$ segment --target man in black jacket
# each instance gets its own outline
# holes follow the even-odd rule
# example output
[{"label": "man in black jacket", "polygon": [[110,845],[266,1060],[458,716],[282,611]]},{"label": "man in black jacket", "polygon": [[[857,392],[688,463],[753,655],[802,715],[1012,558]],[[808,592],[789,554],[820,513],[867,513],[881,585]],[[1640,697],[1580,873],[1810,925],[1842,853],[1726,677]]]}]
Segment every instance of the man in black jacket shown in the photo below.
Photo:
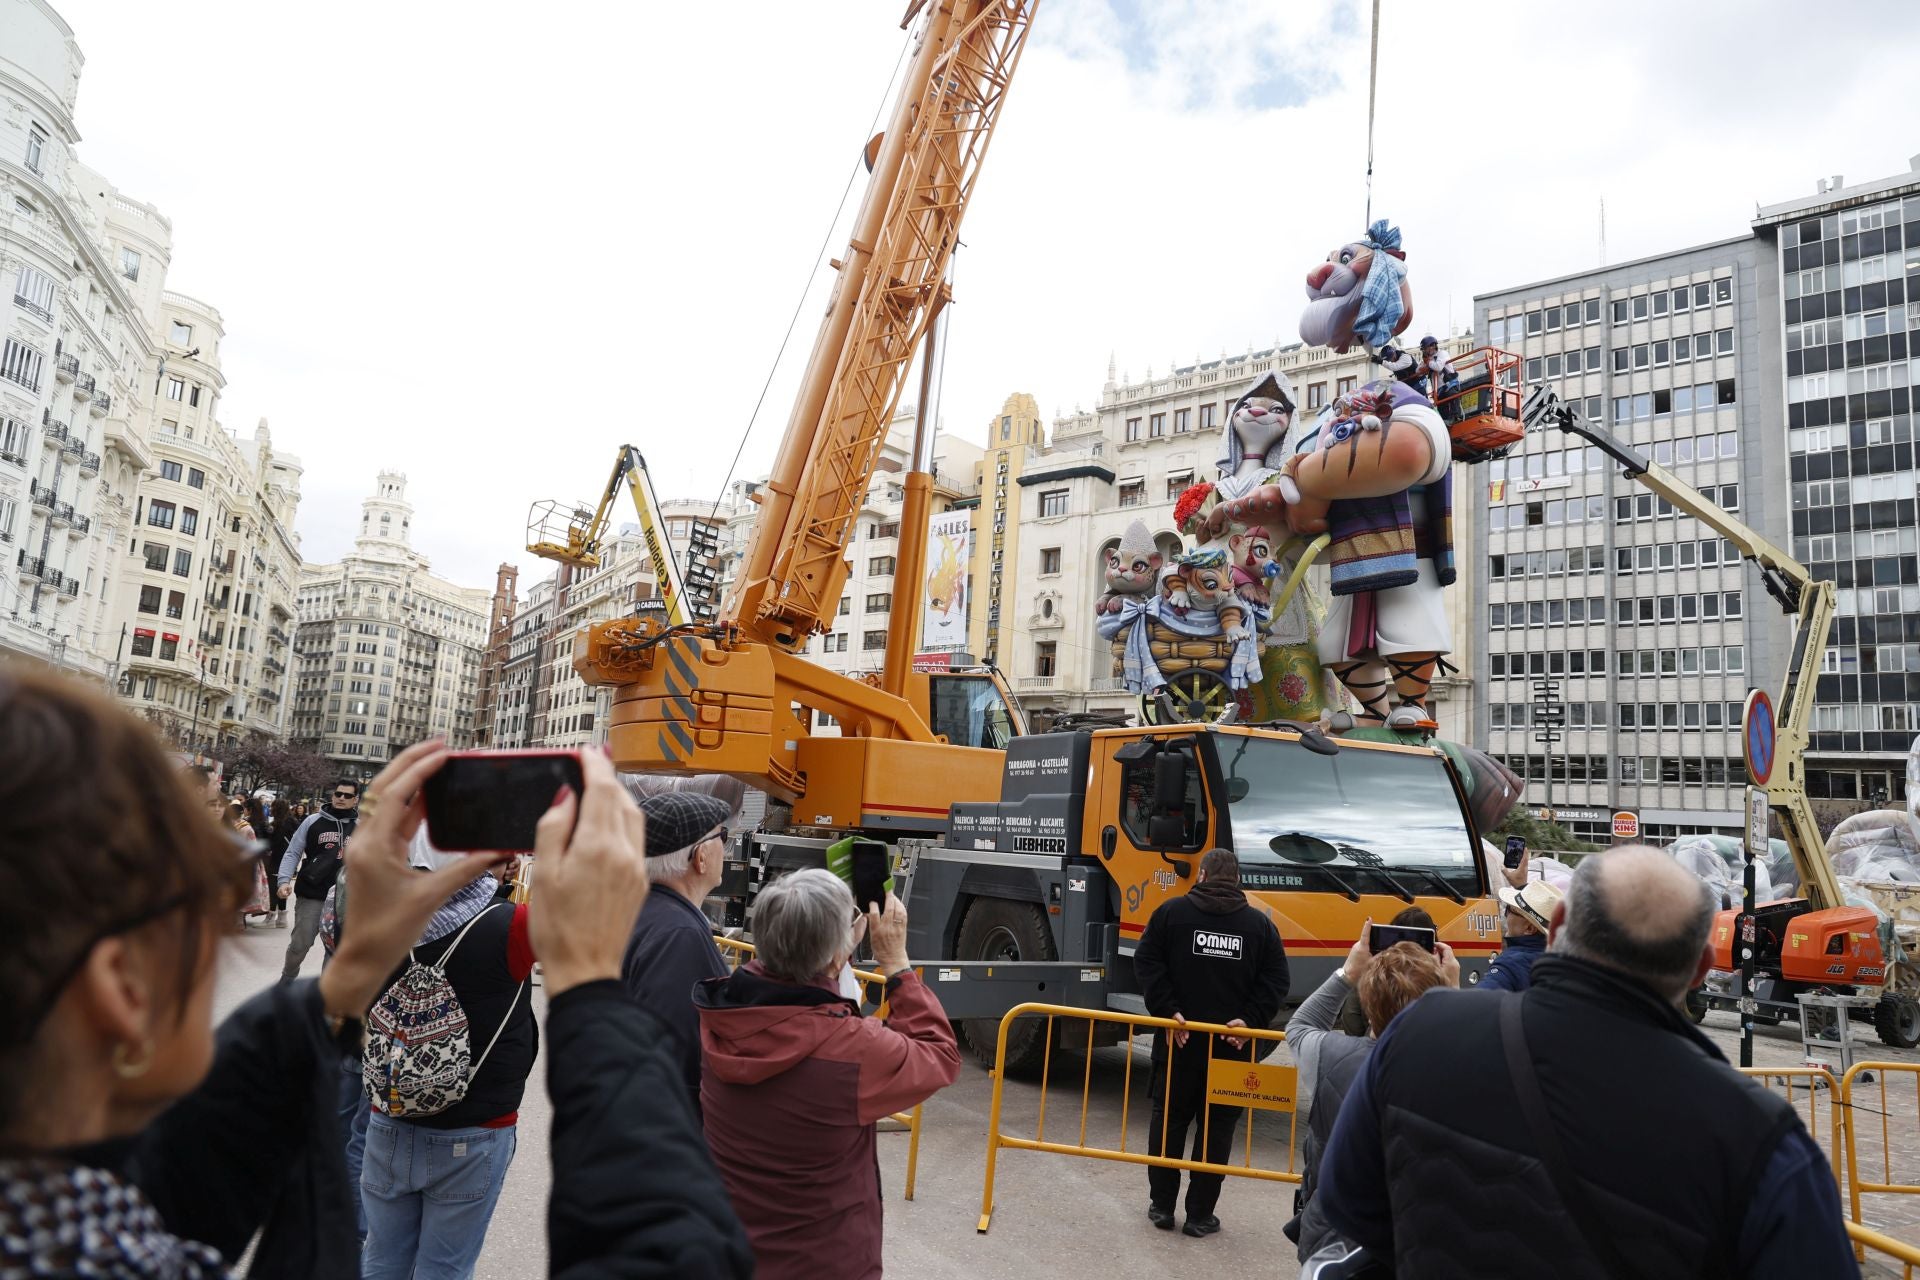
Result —
[{"label": "man in black jacket", "polygon": [[319,933],[325,898],[336,882],[346,848],[358,820],[359,784],[351,779],[341,779],[332,789],[329,805],[306,819],[290,838],[278,869],[278,893],[281,898],[294,897],[294,921],[280,981],[289,983],[299,976],[300,969]]},{"label": "man in black jacket", "polygon": [[[1248,902],[1241,888],[1237,857],[1231,850],[1215,848],[1202,857],[1193,889],[1154,910],[1133,958],[1149,1014],[1176,1021],[1265,1028],[1272,1024],[1288,991],[1289,977],[1283,942],[1271,921]],[[1252,1041],[1223,1036],[1209,1048],[1207,1039],[1178,1030],[1156,1033],[1152,1053],[1152,1126],[1148,1140],[1148,1155],[1159,1156],[1165,1148],[1176,1158],[1186,1145],[1186,1131],[1198,1121],[1190,1159],[1223,1164],[1229,1156],[1241,1107],[1206,1104],[1209,1059],[1252,1060]],[[1194,1171],[1187,1191],[1185,1235],[1200,1237],[1219,1231],[1220,1223],[1214,1212],[1223,1182],[1222,1174]],[[1149,1218],[1159,1229],[1172,1229],[1181,1171],[1149,1165]]]},{"label": "man in black jacket", "polygon": [[623,963],[623,985],[633,1000],[672,1030],[671,1046],[681,1066],[691,1104],[698,1114],[701,1074],[699,1021],[692,998],[697,982],[727,976],[727,967],[713,939],[713,927],[699,905],[719,886],[723,874],[731,806],[712,795],[673,790],[648,797],[639,807],[647,820],[647,875],[652,888],[636,922]]},{"label": "man in black jacket", "polygon": [[1622,1275],[1680,1280],[1724,1276],[1761,1280],[1856,1274],[1831,1167],[1786,1100],[1737,1073],[1681,1013],[1684,999],[1710,966],[1709,930],[1717,903],[1705,886],[1665,853],[1641,846],[1592,856],[1580,862],[1567,895],[1550,918],[1549,943],[1524,994],[1434,991],[1408,1007],[1382,1036],[1346,1099],[1322,1159],[1316,1201],[1342,1236],[1394,1261],[1397,1275],[1438,1278],[1552,1274],[1569,1280]]}]

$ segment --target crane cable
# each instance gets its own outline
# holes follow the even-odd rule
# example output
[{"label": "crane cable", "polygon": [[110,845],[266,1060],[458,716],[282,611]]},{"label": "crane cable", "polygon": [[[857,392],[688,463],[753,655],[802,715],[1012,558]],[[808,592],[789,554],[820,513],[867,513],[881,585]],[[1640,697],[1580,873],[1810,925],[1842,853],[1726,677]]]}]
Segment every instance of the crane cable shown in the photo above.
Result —
[{"label": "crane cable", "polygon": [[[808,275],[771,366],[756,401],[709,516],[709,525],[716,518],[744,450],[804,307],[814,279],[825,257],[854,182],[865,164],[863,155],[857,155]],[[904,42],[865,137],[870,139],[877,130],[888,103],[891,99],[908,51],[915,43],[910,32]]]},{"label": "crane cable", "polygon": [[1380,15],[1380,0],[1373,0],[1372,9],[1369,74],[1366,174],[1366,213],[1362,225],[1368,227],[1372,226],[1371,211],[1371,199],[1374,164],[1374,136]]}]

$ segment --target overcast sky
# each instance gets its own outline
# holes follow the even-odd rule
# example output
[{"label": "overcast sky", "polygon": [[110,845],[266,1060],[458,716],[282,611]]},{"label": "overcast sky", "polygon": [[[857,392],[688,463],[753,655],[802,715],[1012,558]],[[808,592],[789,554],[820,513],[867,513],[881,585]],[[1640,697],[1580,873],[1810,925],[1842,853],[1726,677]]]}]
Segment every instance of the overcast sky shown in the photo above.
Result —
[{"label": "overcast sky", "polygon": [[[530,501],[593,494],[623,440],[643,447],[663,497],[717,494],[803,286],[813,289],[739,470],[753,476],[769,465],[824,298],[825,269],[808,272],[902,47],[901,0],[504,4],[56,1],[87,55],[77,107],[83,160],[174,219],[171,287],[215,304],[226,318],[224,423],[245,433],[261,415],[307,466],[298,525],[309,561],[341,555],[378,468],[407,472],[417,546],[456,581],[489,586],[498,561],[518,559]],[[1295,338],[1306,269],[1363,226],[1368,14],[1358,0],[1044,0],[963,232],[942,410],[947,429],[977,440],[1009,391],[1035,393],[1046,416],[1097,402],[1111,352],[1132,375]],[[1404,227],[1419,328],[1467,323],[1472,295],[1596,265],[1602,198],[1612,262],[1741,233],[1756,205],[1812,194],[1817,175],[1890,176],[1920,147],[1920,39],[1909,0],[1836,4],[1519,1],[1442,5],[1384,2],[1373,210]]]}]

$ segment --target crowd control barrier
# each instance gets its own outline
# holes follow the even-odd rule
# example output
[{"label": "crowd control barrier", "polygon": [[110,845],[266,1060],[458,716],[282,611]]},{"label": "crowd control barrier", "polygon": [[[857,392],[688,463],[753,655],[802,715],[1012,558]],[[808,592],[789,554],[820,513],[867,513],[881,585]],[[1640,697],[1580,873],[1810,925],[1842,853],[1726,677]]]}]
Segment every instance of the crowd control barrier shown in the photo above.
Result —
[{"label": "crowd control barrier", "polygon": [[[917,1104],[911,1112],[896,1113],[888,1118],[906,1126],[909,1142],[903,1197],[910,1202],[914,1197],[924,1104]],[[876,1006],[876,1016],[884,1019],[887,1011],[884,995],[886,976],[877,972],[854,970],[861,985],[865,1001]],[[756,954],[753,944],[715,934],[713,940],[731,969],[736,969]]]},{"label": "crowd control barrier", "polygon": [[[1009,1010],[1001,1019],[996,1048],[982,1207],[977,1230],[984,1234],[990,1227],[998,1153],[1004,1148],[1074,1156],[1296,1184],[1302,1177],[1293,1167],[1299,1118],[1295,1106],[1298,1074],[1294,1065],[1258,1062],[1285,1038],[1284,1032],[1197,1022],[1177,1023],[1169,1019],[1038,1003],[1023,1003]],[[1181,1029],[1205,1040],[1208,1059],[1208,1104],[1195,1119],[1202,1133],[1200,1150],[1206,1151],[1205,1134],[1213,1106],[1237,1106],[1248,1110],[1243,1161],[1235,1164],[1194,1161],[1175,1154],[1149,1155],[1143,1141],[1137,1149],[1128,1149],[1134,1053],[1125,1056],[1120,1125],[1117,1146],[1088,1140],[1088,1118],[1096,1034],[1102,1029],[1117,1030],[1126,1042],[1146,1031]],[[1018,1018],[1045,1017],[1047,1024],[1040,1083],[1039,1110],[1033,1138],[1017,1137],[1002,1132],[1002,1108],[1008,1033]],[[1078,1124],[1072,1141],[1048,1140],[1046,1130],[1052,1049],[1057,1029],[1063,1046],[1086,1049],[1081,1079]],[[1288,1113],[1287,1168],[1257,1168],[1253,1162],[1253,1110]],[[1214,1057],[1215,1035],[1255,1040],[1255,1061]],[[1159,1147],[1168,1150],[1163,1131]],[[1085,1023],[1084,1037],[1074,1024]],[[1163,1088],[1171,1090],[1171,1072]]]},{"label": "crowd control barrier", "polygon": [[[1844,1152],[1850,1145],[1846,1137],[1846,1107],[1842,1083],[1824,1066],[1740,1068],[1741,1073],[1755,1079],[1772,1091],[1782,1092],[1790,1105],[1799,1106],[1801,1096],[1806,1100],[1803,1118],[1811,1136],[1829,1155],[1836,1183],[1844,1184]],[[1824,1110],[1828,1114],[1823,1128],[1821,1115]]]},{"label": "crowd control barrier", "polygon": [[[1895,1255],[1903,1260],[1909,1269],[1920,1259],[1920,1250],[1862,1227],[1862,1194],[1920,1194],[1920,1144],[1893,1139],[1893,1125],[1896,1117],[1910,1125],[1920,1121],[1920,1064],[1870,1061],[1853,1064],[1843,1077],[1842,1094],[1845,1113],[1846,1185],[1856,1241]],[[1898,1246],[1903,1252],[1884,1248],[1882,1240]],[[1862,1232],[1878,1239],[1863,1240]]]}]

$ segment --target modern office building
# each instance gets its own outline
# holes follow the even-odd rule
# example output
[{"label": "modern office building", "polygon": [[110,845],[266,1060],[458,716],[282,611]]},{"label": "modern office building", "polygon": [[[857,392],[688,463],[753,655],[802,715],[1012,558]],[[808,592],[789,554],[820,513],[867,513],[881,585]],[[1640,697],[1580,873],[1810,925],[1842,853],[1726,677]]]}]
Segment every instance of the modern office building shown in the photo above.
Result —
[{"label": "modern office building", "polygon": [[1836,617],[1821,669],[1807,777],[1809,794],[1825,800],[1885,805],[1904,796],[1906,753],[1920,724],[1920,521],[1916,517],[1915,402],[1920,365],[1920,155],[1903,174],[1848,186],[1840,176],[1814,182],[1811,195],[1762,207],[1752,229],[1768,265],[1760,282],[1760,311],[1773,361],[1767,373],[1785,408],[1768,423],[1772,435],[1784,435],[1784,467],[1765,471],[1768,510],[1790,515],[1791,551],[1816,574],[1836,583]]},{"label": "modern office building", "polygon": [[[1740,709],[1750,685],[1776,681],[1781,627],[1748,623],[1771,608],[1729,544],[1608,466],[1598,448],[1551,430],[1528,438],[1517,453],[1461,474],[1455,505],[1485,505],[1485,518],[1461,557],[1468,602],[1486,637],[1466,655],[1484,693],[1471,736],[1527,779],[1526,802],[1552,808],[1577,836],[1608,839],[1615,810],[1635,811],[1647,838],[1741,827]],[[1749,522],[1784,534],[1784,503],[1764,500],[1765,477],[1785,470],[1764,363],[1763,253],[1752,237],[1741,237],[1477,297],[1476,328],[1493,345],[1521,354],[1526,385],[1543,385]]]}]

